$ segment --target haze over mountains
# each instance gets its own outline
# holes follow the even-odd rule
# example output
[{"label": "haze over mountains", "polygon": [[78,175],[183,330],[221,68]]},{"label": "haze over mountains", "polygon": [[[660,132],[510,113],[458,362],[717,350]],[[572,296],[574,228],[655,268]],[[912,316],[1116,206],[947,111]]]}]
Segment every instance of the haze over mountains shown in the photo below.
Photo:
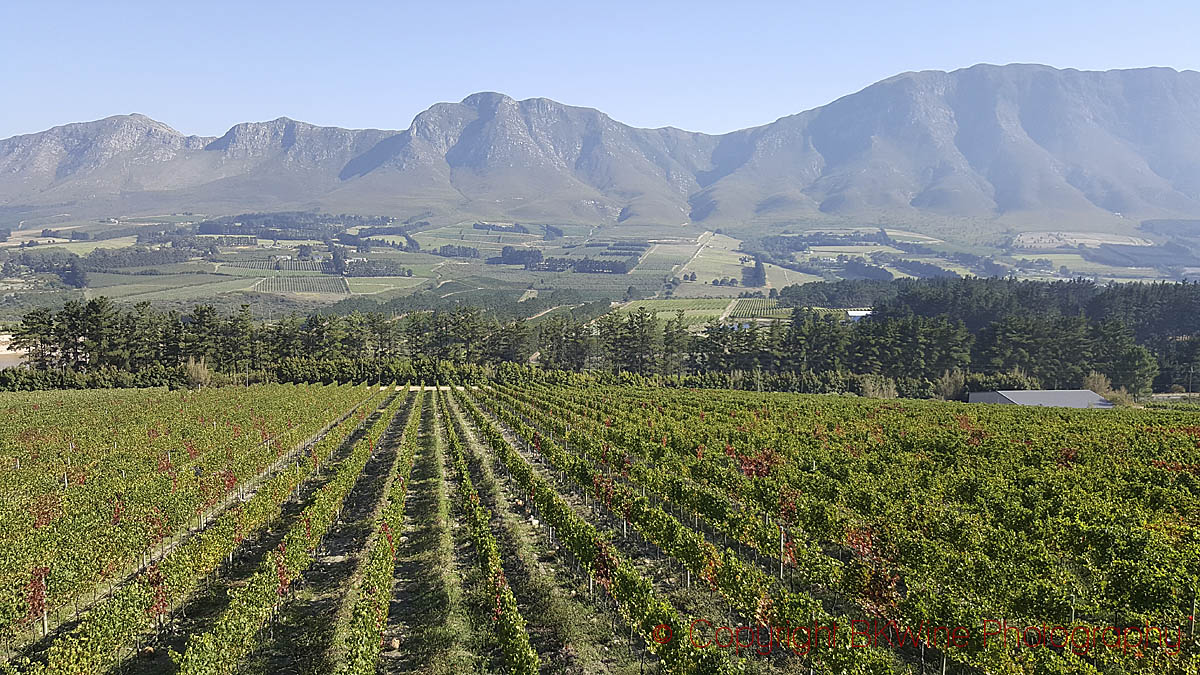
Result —
[{"label": "haze over mountains", "polygon": [[915,219],[930,216],[1055,225],[1073,221],[1156,218],[1200,218],[1200,73],[1162,68],[1100,72],[1060,70],[1038,65],[978,66],[951,72],[927,71],[897,75],[826,105],[761,126],[721,135],[629,127],[594,109],[568,106],[546,99],[515,100],[497,93],[477,93],[458,103],[439,103],[418,115],[404,131],[356,130],[315,126],[285,118],[237,125],[219,138],[187,136],[142,114],[68,125],[0,141],[0,214],[6,219],[61,212],[99,216],[191,211],[212,213],[301,208],[408,216],[673,225],[692,221],[710,228],[749,223],[777,224],[839,216],[864,217],[885,212]]}]

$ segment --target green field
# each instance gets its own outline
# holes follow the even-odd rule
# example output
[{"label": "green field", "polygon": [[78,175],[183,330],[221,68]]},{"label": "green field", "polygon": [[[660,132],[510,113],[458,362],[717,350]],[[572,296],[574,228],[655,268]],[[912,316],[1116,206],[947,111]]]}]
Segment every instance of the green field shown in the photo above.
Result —
[{"label": "green field", "polygon": [[768,299],[742,298],[738,300],[729,315],[730,319],[789,319],[794,308],[790,307],[780,306],[778,300]]},{"label": "green field", "polygon": [[255,278],[242,278],[213,274],[174,274],[152,275],[132,275],[105,273],[90,273],[89,278],[89,288],[110,297],[121,298],[144,293],[205,287],[211,287],[217,284],[232,285],[247,288],[256,282]]},{"label": "green field", "polygon": [[357,294],[376,294],[394,291],[413,290],[430,280],[425,278],[415,277],[351,277],[346,279],[350,293]]},{"label": "green field", "polygon": [[680,270],[679,275],[697,273],[697,283],[711,283],[712,279],[729,277],[741,281],[742,270],[748,267],[739,260],[747,254],[737,252],[741,242],[725,235],[712,235],[702,244],[699,252]]},{"label": "green field", "polygon": [[321,273],[328,269],[328,261],[304,260],[272,260],[259,257],[239,259],[221,263],[222,268],[241,269],[272,272],[276,271],[287,272]]},{"label": "green field", "polygon": [[338,276],[278,276],[263,278],[253,286],[251,290],[264,293],[289,294],[310,294],[349,295],[351,291],[345,278]]},{"label": "green field", "polygon": [[254,268],[237,266],[224,263],[218,263],[217,270],[222,274],[234,276],[255,277],[288,276],[323,276],[325,273],[313,270],[278,270],[270,268]]},{"label": "green field", "polygon": [[675,312],[683,311],[685,325],[691,326],[700,325],[721,317],[730,304],[730,300],[720,299],[652,299],[628,302],[614,309],[614,313],[622,316],[627,314],[634,313],[643,308],[652,313],[656,313],[661,320],[675,319]]},{"label": "green field", "polygon": [[[160,265],[142,266],[135,266],[119,268],[115,271],[123,274],[136,275],[140,273],[153,274],[198,273],[206,274],[216,272],[220,265],[216,263],[200,260]],[[228,273],[233,270],[222,270],[222,273]]]},{"label": "green field", "polygon": [[909,241],[926,244],[931,244],[940,243],[941,240],[931,236],[909,231],[894,229],[885,229],[886,234],[893,239],[903,241]]},{"label": "green field", "polygon": [[134,276],[96,273],[89,276],[89,297],[102,295],[130,302],[153,301],[198,300],[229,292],[247,290],[257,282],[258,278],[248,277],[241,278],[218,275],[190,274],[153,276],[149,275]]},{"label": "green field", "polygon": [[789,285],[808,283],[821,281],[824,279],[818,276],[788,269],[768,263],[765,265],[767,276],[767,287],[770,288],[780,289]]},{"label": "green field", "polygon": [[638,269],[651,269],[664,272],[673,272],[685,264],[697,250],[697,244],[691,243],[674,244],[660,243],[654,245],[638,266]]},{"label": "green field", "polygon": [[[323,277],[323,263],[297,261],[301,244],[312,245],[315,257],[327,260],[332,253],[324,241],[261,240],[257,247],[221,247],[215,256],[197,247],[193,261],[120,269],[121,274],[91,271],[87,298],[103,294],[125,302],[147,301],[173,307],[212,298],[217,304],[247,302],[271,312],[310,310],[335,301],[348,292],[382,301],[449,280],[464,280],[467,289],[528,289],[543,293],[564,289],[579,292],[579,301],[620,300],[627,298],[715,299],[718,306],[750,290],[766,293],[792,285],[838,278],[842,266],[828,260],[850,255],[884,267],[897,279],[912,274],[882,255],[933,264],[965,277],[976,272],[963,264],[950,262],[945,256],[961,253],[990,256],[1003,265],[1017,265],[1005,242],[965,243],[936,228],[928,231],[911,223],[881,219],[878,225],[815,222],[787,225],[784,236],[802,236],[805,232],[844,235],[875,232],[882,226],[897,241],[923,244],[936,252],[904,253],[894,246],[866,244],[816,246],[791,258],[813,267],[813,273],[798,272],[767,263],[765,287],[743,287],[743,273],[754,265],[750,252],[759,250],[755,232],[746,229],[746,252],[741,239],[688,225],[587,226],[562,223],[565,236],[546,241],[542,226],[527,223],[529,234],[474,229],[472,220],[445,225],[446,219],[412,235],[427,251],[448,244],[478,248],[479,259],[446,258],[425,252],[407,252],[391,246],[346,247],[347,255],[389,261],[412,271],[413,277],[345,280],[346,288],[331,292],[278,290],[288,288],[330,289],[341,284],[318,280],[287,283],[266,278]],[[627,251],[639,261],[627,275],[532,271],[519,266],[484,264],[505,246],[529,246],[552,258],[599,258],[604,253],[621,253],[619,242],[645,244],[647,249]],[[1065,266],[1070,274],[1120,281],[1164,278],[1164,271],[1145,268],[1123,268],[1089,262],[1076,252],[1066,250],[1053,252],[1026,252],[1026,257],[1050,258],[1054,271],[1035,269],[1016,273],[1023,279],[1060,279],[1059,267]],[[18,283],[4,289],[8,295],[0,310],[0,317],[15,319],[32,306],[53,305],[56,292],[63,300],[71,293],[63,288],[61,273],[35,272],[34,264],[16,273]],[[6,252],[23,242],[42,241],[41,228],[119,234],[116,230],[157,223],[179,225],[203,219],[199,214],[124,218],[115,223],[62,218],[29,223],[5,245]],[[38,251],[85,254],[97,248],[114,248],[135,244],[135,237],[98,241],[61,241],[36,247]],[[399,235],[383,235],[376,239],[402,244],[407,240]],[[689,310],[690,322],[714,316]],[[292,256],[277,271],[274,256]],[[738,285],[713,285],[713,280],[734,280]],[[682,282],[671,285],[669,297],[663,283],[675,278]],[[726,230],[733,234],[743,231],[740,225]],[[694,273],[697,281],[681,281]]]},{"label": "green field", "polygon": [[[467,246],[479,249],[482,255],[498,253],[504,246],[519,246],[541,241],[543,237],[541,232],[529,234],[510,232],[498,232],[476,229],[469,224],[436,228],[415,233],[411,236],[425,249],[435,249],[445,245]],[[403,243],[403,238],[389,235],[379,238],[396,243]]]},{"label": "green field", "polygon": [[1138,278],[1161,278],[1163,274],[1151,268],[1135,268],[1117,267],[1089,261],[1080,254],[1076,253],[1044,253],[1038,252],[1026,255],[1027,258],[1044,258],[1051,261],[1055,270],[1064,265],[1074,274],[1093,275],[1123,279]]},{"label": "green field", "polygon": [[905,255],[902,251],[893,247],[881,244],[863,244],[859,245],[843,245],[815,246],[811,247],[811,256],[818,257],[834,257],[841,255],[865,257],[873,253],[889,253],[899,255]]},{"label": "green field", "polygon": [[[112,249],[126,248],[137,243],[136,237],[130,236],[104,240],[77,241],[57,240],[53,243],[40,245],[36,250],[45,252],[57,250],[62,250],[82,256],[99,248]],[[48,241],[37,236],[37,240]]]}]

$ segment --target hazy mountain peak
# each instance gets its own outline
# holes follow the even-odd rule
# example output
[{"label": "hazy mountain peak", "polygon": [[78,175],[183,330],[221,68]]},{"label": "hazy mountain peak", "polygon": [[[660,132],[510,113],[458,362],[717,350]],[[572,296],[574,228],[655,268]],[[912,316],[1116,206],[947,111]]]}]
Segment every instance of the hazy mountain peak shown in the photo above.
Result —
[{"label": "hazy mountain peak", "polygon": [[57,182],[78,178],[89,179],[88,190],[96,187],[90,180],[94,172],[108,167],[153,164],[171,160],[181,153],[199,149],[207,139],[184,135],[167,125],[141,114],[108,116],[100,120],[62,125],[40,133],[23,135],[0,141],[0,176],[8,177],[0,181],[0,196],[25,193],[36,194]]},{"label": "hazy mountain peak", "polygon": [[224,160],[252,160],[277,157],[292,165],[319,168],[326,172],[340,170],[341,166],[320,166],[324,163],[340,159],[343,164],[393,132],[374,130],[354,130],[335,127],[322,127],[285,117],[281,117],[268,121],[236,124],[222,136],[205,146],[206,151],[220,154]]},{"label": "hazy mountain peak", "polygon": [[45,138],[91,138],[122,133],[151,133],[166,137],[175,137],[184,138],[184,135],[166,124],[140,113],[132,113],[110,116],[96,120],[70,123],[53,127],[43,132],[14,137],[1,142],[11,141],[15,139],[32,137]]},{"label": "hazy mountain peak", "polygon": [[515,99],[504,94],[496,92],[478,92],[465,97],[461,102],[462,105],[475,108],[494,108],[503,105],[510,105],[516,103]]},{"label": "hazy mountain peak", "polygon": [[286,118],[237,125],[215,140],[186,135],[141,114],[120,115],[0,141],[0,199],[10,205],[75,204],[83,210],[94,195],[116,201],[136,198],[148,208],[192,209],[216,193],[223,208],[262,209],[262,186],[270,185],[271,206],[289,204],[399,214],[411,203],[426,209],[528,218],[677,224],[690,218],[717,226],[750,221],[789,222],[826,213],[852,216],[885,210],[894,214],[995,218],[1018,213],[1021,220],[1057,225],[1061,218],[1200,217],[1200,73],[1161,68],[1096,72],[1026,64],[979,64],[958,70],[904,72],[822,106],[762,126],[718,136],[665,129],[630,128],[599,111],[540,98],[517,100],[498,92],[477,92],[456,103],[437,103],[416,116],[404,132],[321,127]]}]

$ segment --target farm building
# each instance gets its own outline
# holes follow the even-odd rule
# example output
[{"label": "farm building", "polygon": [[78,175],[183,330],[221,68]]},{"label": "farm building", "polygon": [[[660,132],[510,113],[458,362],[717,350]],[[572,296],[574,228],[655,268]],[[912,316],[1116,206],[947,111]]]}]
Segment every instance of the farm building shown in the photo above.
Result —
[{"label": "farm building", "polygon": [[1090,390],[1010,390],[1006,391],[980,392],[970,392],[968,400],[971,403],[1009,404],[1016,405],[1078,408],[1112,408],[1113,404],[1103,397]]}]

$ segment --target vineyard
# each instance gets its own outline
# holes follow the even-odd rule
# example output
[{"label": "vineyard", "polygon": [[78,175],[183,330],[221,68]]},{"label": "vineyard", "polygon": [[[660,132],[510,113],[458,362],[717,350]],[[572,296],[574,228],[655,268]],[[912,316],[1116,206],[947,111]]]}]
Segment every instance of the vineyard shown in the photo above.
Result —
[{"label": "vineyard", "polygon": [[1093,411],[800,395],[521,383],[479,387],[261,386],[180,392],[160,390],[26,393],[0,396],[0,520],[0,625],[7,673],[453,673],[1195,673],[1200,671],[1200,640],[1195,622],[1200,591],[1200,425],[1194,412],[1163,410]]},{"label": "vineyard", "polygon": [[677,319],[679,311],[683,313],[682,319],[685,326],[699,326],[720,318],[731,302],[726,299],[653,299],[649,300],[633,301],[614,309],[614,313],[622,317],[644,309],[648,312],[656,313],[662,321]]},{"label": "vineyard", "polygon": [[264,278],[251,289],[263,293],[291,294],[296,293],[339,294],[350,294],[348,283],[345,278],[338,276],[275,276]]},{"label": "vineyard", "polygon": [[221,263],[225,266],[248,269],[267,270],[296,271],[323,272],[329,273],[332,269],[331,263],[324,261],[298,260],[239,259]]},{"label": "vineyard", "polygon": [[777,300],[758,298],[740,298],[729,315],[731,319],[755,319],[759,318],[770,319],[789,319],[795,308],[787,306],[781,306]]}]

